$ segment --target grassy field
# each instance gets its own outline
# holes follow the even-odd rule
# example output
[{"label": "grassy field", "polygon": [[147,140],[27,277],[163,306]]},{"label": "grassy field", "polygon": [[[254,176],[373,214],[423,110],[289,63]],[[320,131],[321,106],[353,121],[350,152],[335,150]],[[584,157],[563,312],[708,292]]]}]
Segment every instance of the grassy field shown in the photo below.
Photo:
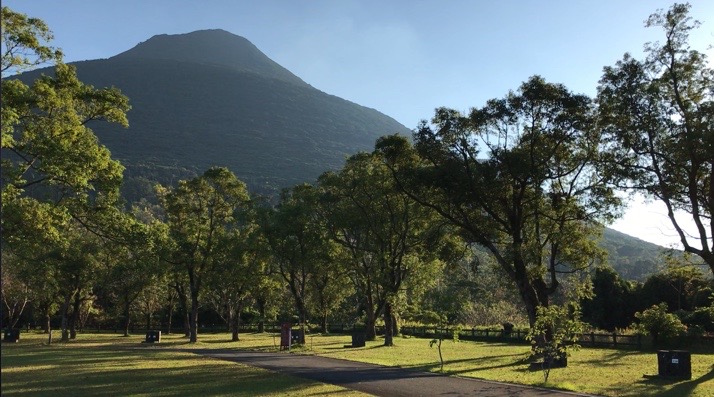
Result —
[{"label": "grassy field", "polygon": [[3,343],[1,360],[2,377],[1,392],[3,396],[187,396],[298,396],[364,396],[365,394],[335,386],[289,376],[225,361],[206,358],[189,353],[170,352],[140,343],[140,336],[124,338],[115,334],[99,334],[79,335],[76,341],[46,345],[46,335],[22,333],[20,342],[13,344]]},{"label": "grassy field", "polygon": [[[141,344],[141,336],[124,338],[114,334],[98,334],[80,335],[77,340],[66,344],[43,345],[44,336],[37,334],[24,335],[18,345],[4,344],[2,350],[2,395],[23,395],[64,394],[68,387],[79,387],[81,392],[72,395],[116,394],[119,389],[122,395],[219,395],[223,394],[246,395],[360,395],[339,388],[282,376],[228,362],[205,359],[186,353],[167,352],[165,347],[196,348],[276,350],[280,339],[274,334],[242,334],[240,342],[231,342],[228,334],[199,334],[199,343],[190,344],[180,335],[163,336],[160,344],[154,346]],[[567,368],[552,370],[548,384],[543,384],[542,371],[528,371],[527,357],[530,347],[495,343],[445,341],[442,346],[445,363],[444,372],[452,375],[563,389],[610,396],[714,397],[714,347],[692,350],[692,381],[669,381],[643,378],[644,374],[657,374],[656,355],[652,352],[584,348],[571,355]],[[440,371],[437,348],[429,348],[429,340],[416,338],[396,338],[394,347],[382,347],[381,341],[369,342],[365,348],[345,349],[351,338],[343,335],[307,336],[305,347],[291,350],[295,354],[312,354],[378,364],[431,371]]]}]

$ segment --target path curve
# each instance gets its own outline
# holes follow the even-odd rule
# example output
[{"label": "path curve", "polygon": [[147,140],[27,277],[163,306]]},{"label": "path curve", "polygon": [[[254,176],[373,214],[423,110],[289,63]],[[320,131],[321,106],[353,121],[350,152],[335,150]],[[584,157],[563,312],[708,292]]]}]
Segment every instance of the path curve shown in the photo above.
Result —
[{"label": "path curve", "polygon": [[234,350],[200,349],[180,349],[183,351],[223,360],[231,361],[325,383],[332,384],[378,396],[396,397],[433,396],[532,397],[571,397],[591,395],[524,386],[469,378],[449,376],[394,367],[389,367],[320,356]]}]

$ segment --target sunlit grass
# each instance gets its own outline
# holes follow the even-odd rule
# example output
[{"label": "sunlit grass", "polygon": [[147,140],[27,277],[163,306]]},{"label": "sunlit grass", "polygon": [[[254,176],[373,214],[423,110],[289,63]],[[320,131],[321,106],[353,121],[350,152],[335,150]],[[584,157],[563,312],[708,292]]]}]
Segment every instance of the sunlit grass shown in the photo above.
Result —
[{"label": "sunlit grass", "polygon": [[[567,368],[553,369],[550,374],[548,383],[544,385],[542,371],[529,371],[527,359],[530,349],[528,345],[516,345],[463,341],[455,343],[445,341],[442,345],[445,363],[443,371],[447,374],[520,384],[539,386],[611,396],[683,396],[714,397],[714,347],[694,350],[692,354],[692,381],[670,381],[643,378],[644,374],[653,375],[658,373],[656,353],[625,350],[583,348],[573,353],[569,360]],[[350,336],[327,336],[314,343],[312,352],[325,356],[392,366],[439,372],[440,366],[437,348],[429,348],[429,339],[411,338],[395,338],[395,347],[382,347],[382,340],[367,343],[365,348],[347,349],[342,346],[350,342]]]},{"label": "sunlit grass", "polygon": [[[355,396],[364,394],[335,386],[284,375],[235,363],[198,356],[192,353],[171,351],[140,343],[143,338],[137,336],[125,338],[114,334],[101,334],[79,335],[78,340],[62,343],[46,344],[46,335],[24,333],[19,344],[2,344],[2,395],[15,396],[187,396],[285,396],[313,396],[326,395]],[[166,340],[177,345],[183,343],[179,337],[171,337]]]},{"label": "sunlit grass", "polygon": [[[246,395],[297,395],[335,394],[352,395],[341,389],[287,377],[284,384],[276,381],[279,377],[268,372],[223,361],[202,358],[187,352],[175,352],[174,349],[212,349],[278,351],[280,336],[273,333],[243,333],[239,342],[232,342],[228,333],[200,334],[198,343],[189,343],[183,335],[163,335],[161,343],[154,345],[142,344],[143,335],[124,338],[115,334],[80,334],[78,340],[63,344],[44,345],[44,337],[39,334],[24,336],[19,345],[4,345],[2,354],[3,392],[38,395],[67,391],[67,385],[81,383],[84,395],[106,394],[125,383],[132,384],[121,394],[138,395],[145,393],[155,395],[202,395],[240,394],[242,390],[249,390]],[[573,353],[566,368],[552,370],[547,384],[543,383],[543,372],[528,370],[529,346],[463,341],[456,343],[445,341],[442,345],[445,363],[443,372],[453,375],[575,391],[610,396],[714,397],[714,346],[692,350],[692,381],[670,381],[643,378],[645,374],[653,375],[657,373],[656,353],[625,350],[584,348]],[[306,346],[292,348],[291,354],[311,354],[391,366],[438,372],[440,365],[436,348],[429,348],[429,339],[411,338],[395,338],[395,347],[382,347],[383,340],[368,341],[366,347],[353,349],[343,347],[352,341],[349,335],[315,335],[306,336]]]}]

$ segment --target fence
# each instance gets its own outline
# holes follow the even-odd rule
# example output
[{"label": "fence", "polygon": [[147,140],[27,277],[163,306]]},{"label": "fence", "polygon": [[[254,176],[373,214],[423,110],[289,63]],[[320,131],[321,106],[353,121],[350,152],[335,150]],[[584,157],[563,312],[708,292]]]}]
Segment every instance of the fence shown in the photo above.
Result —
[{"label": "fence", "polygon": [[[614,333],[600,333],[591,332],[582,334],[578,343],[584,347],[595,347],[628,348],[641,350],[652,345],[651,337],[639,335],[627,335]],[[523,329],[514,329],[510,331],[493,329],[461,328],[459,332],[459,340],[529,344],[526,338],[528,331]],[[434,338],[440,336],[450,339],[454,328],[429,326],[403,326],[399,329],[402,335],[424,338]],[[344,324],[329,324],[329,333],[345,334],[353,332],[355,326]],[[682,338],[680,344],[695,342],[714,345],[714,336],[705,336]],[[228,327],[224,325],[211,325],[199,328],[199,333],[228,332]],[[263,332],[274,333],[280,333],[281,325],[277,324],[265,323]],[[239,332],[257,332],[259,324],[240,324]],[[172,327],[171,332],[176,334],[185,332],[183,327]],[[378,335],[384,334],[384,326],[376,326],[375,330]],[[147,330],[132,327],[131,333],[143,333]],[[320,332],[311,328],[310,332]]]}]

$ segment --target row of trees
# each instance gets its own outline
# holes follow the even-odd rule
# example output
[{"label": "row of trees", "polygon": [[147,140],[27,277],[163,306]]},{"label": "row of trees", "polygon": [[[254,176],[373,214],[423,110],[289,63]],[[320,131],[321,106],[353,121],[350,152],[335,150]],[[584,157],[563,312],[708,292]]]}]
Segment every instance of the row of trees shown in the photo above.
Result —
[{"label": "row of trees", "polygon": [[[455,281],[448,278],[481,263],[492,263],[492,274],[517,293],[530,326],[535,325],[540,308],[588,297],[586,272],[605,257],[595,242],[600,228],[616,216],[621,204],[617,189],[644,192],[664,201],[686,251],[699,257],[713,272],[711,210],[714,205],[713,74],[702,54],[687,47],[687,33],[697,25],[688,18],[688,5],[678,5],[652,16],[646,24],[665,28],[666,43],[647,46],[648,58],[640,62],[627,55],[613,67],[606,67],[595,101],[534,76],[503,98],[491,100],[466,114],[440,107],[430,122],[421,122],[411,141],[398,135],[379,138],[373,152],[351,156],[340,171],[324,173],[315,184],[299,185],[284,191],[275,205],[250,195],[245,185],[225,168],[213,168],[174,187],[157,187],[160,203],[125,206],[118,196],[122,170],[88,128],[97,120],[127,124],[128,99],[115,89],[96,89],[79,82],[72,66],[63,64],[60,52],[46,44],[52,36],[43,22],[2,7],[3,76],[48,62],[55,63],[54,76],[43,76],[29,86],[14,78],[2,80],[2,237],[3,269],[3,299],[12,320],[29,301],[48,320],[59,309],[64,339],[71,338],[89,299],[120,312],[127,331],[133,305],[141,299],[148,313],[160,304],[150,296],[164,296],[164,304],[185,314],[190,341],[197,341],[200,308],[211,304],[230,326],[237,341],[241,315],[249,306],[263,318],[288,294],[301,324],[317,319],[325,331],[332,313],[348,304],[374,339],[377,319],[385,321],[385,345],[391,345],[401,315],[439,311],[457,304],[439,293],[469,299],[480,294],[468,291],[468,276]],[[689,213],[699,232],[696,246],[680,225],[674,211]]]},{"label": "row of trees", "polygon": [[714,332],[714,282],[700,271],[690,265],[682,265],[679,261],[675,261],[659,272],[650,276],[643,284],[622,279],[615,271],[607,267],[598,267],[592,275],[592,298],[581,300],[583,321],[598,329],[613,331],[630,327],[636,320],[636,313],[640,313],[658,304],[665,304],[668,310],[675,313],[683,323],[690,327],[689,333]]}]

